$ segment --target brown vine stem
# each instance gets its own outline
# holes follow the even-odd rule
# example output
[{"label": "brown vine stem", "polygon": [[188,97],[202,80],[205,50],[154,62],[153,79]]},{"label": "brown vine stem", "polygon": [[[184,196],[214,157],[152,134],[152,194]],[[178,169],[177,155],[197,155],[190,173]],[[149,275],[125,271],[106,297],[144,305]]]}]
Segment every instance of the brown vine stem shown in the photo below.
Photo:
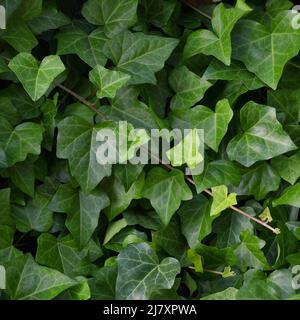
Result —
[{"label": "brown vine stem", "polygon": [[[95,106],[85,99],[74,92],[70,89],[60,84],[56,85],[63,90],[67,92],[79,101],[84,105],[85,105],[91,109],[105,119],[107,119],[107,116],[103,113],[96,109]],[[279,230],[275,228],[272,227],[266,223],[250,215],[238,208],[234,206],[230,206],[230,209],[244,216],[253,221],[270,230],[275,234],[279,234]],[[164,166],[169,170],[173,170],[173,167],[167,164],[163,163],[163,161],[157,157],[155,158]],[[195,186],[195,183],[191,177],[185,176],[185,179],[193,185]],[[206,189],[204,192],[211,196],[213,196],[211,191],[210,191]]]},{"label": "brown vine stem", "polygon": [[106,119],[108,119],[107,118],[106,114],[98,110],[94,104],[88,101],[74,92],[70,89],[66,87],[61,84],[57,83],[56,86],[73,96],[76,99],[84,105],[85,105],[90,109],[99,115],[101,118]]},{"label": "brown vine stem", "polygon": [[210,20],[212,19],[212,17],[198,8],[197,8],[187,1],[185,0],[183,0],[183,3],[188,6],[192,9],[197,12],[201,15],[205,17]]}]

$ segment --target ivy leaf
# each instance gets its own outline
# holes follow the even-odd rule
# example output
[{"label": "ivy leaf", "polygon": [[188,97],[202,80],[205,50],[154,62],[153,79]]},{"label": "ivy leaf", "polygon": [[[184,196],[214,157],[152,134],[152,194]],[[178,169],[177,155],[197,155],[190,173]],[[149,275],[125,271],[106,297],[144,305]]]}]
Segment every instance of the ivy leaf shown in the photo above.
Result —
[{"label": "ivy leaf", "polygon": [[236,196],[235,192],[228,195],[228,189],[226,186],[222,185],[220,186],[212,187],[213,202],[212,203],[210,214],[211,216],[215,216],[227,208],[233,205],[237,204]]},{"label": "ivy leaf", "polygon": [[243,132],[234,137],[228,144],[227,148],[227,152],[230,159],[237,161],[243,165],[249,167],[256,162],[262,160],[267,160],[271,158],[295,149],[297,148],[291,139],[283,129],[276,117],[276,111],[274,108],[257,104],[253,102],[249,102],[240,110],[240,121]]},{"label": "ivy leaf", "polygon": [[84,250],[80,251],[77,246],[73,238],[69,235],[64,237],[60,239],[56,239],[53,235],[44,233],[38,239],[38,247],[36,256],[36,260],[39,264],[56,269],[57,270],[68,276],[73,277],[80,274],[86,274],[89,270],[89,262],[87,258],[88,251]]},{"label": "ivy leaf", "polygon": [[[222,215],[215,221],[213,230],[217,233],[217,244],[216,242],[218,248],[222,248],[231,247],[240,243],[240,235],[244,230],[248,230],[251,235],[253,232],[253,226],[248,218],[230,210]],[[243,211],[248,212],[247,208],[243,207]]]},{"label": "ivy leaf", "polygon": [[186,184],[184,180],[184,176],[182,172],[174,168],[170,173],[161,168],[157,167],[158,168],[154,168],[148,173],[143,191],[143,197],[149,199],[152,205],[156,211],[164,225],[168,225],[172,217],[178,208],[180,207],[181,201],[186,201],[192,199],[192,194],[189,188]]},{"label": "ivy leaf", "polygon": [[198,242],[203,240],[206,236],[210,234],[212,230],[212,223],[215,217],[211,217],[210,212],[211,203],[202,195],[198,195],[191,200],[182,205],[178,212],[181,220],[181,224],[182,232],[186,239],[190,247],[193,248]]},{"label": "ivy leaf", "polygon": [[182,109],[187,109],[189,108],[202,99],[205,93],[212,85],[212,84],[203,78],[192,72],[185,66],[180,66],[172,71],[169,77],[169,81],[171,88],[177,93],[172,97],[171,104],[171,110]]},{"label": "ivy leaf", "polygon": [[[246,66],[248,70],[256,74],[262,81],[275,90],[281,77],[284,67],[289,60],[298,54],[300,46],[300,31],[293,28],[291,23],[296,14],[288,10],[278,12],[276,15],[265,15],[262,23],[252,20],[245,19],[238,22],[232,36],[233,48],[233,58],[243,62]],[[283,51],[282,48],[289,48]]]},{"label": "ivy leaf", "polygon": [[[163,68],[165,62],[178,44],[178,40],[176,39],[144,34],[142,33],[132,33],[128,31],[124,31],[114,37],[114,39],[107,41],[105,45],[104,51],[107,57],[111,59],[116,66],[117,70],[131,75],[131,79],[128,84],[143,84],[145,83],[156,84],[155,73]],[[139,72],[136,71],[138,67]]]},{"label": "ivy leaf", "polygon": [[18,162],[24,161],[29,154],[39,155],[41,151],[41,144],[43,136],[43,129],[41,125],[34,123],[29,122],[25,122],[21,124],[14,128],[4,119],[0,117],[0,128],[1,126],[0,135],[0,168],[7,168],[12,166]]},{"label": "ivy leaf", "polygon": [[103,47],[107,39],[102,29],[97,29],[93,31],[89,34],[82,30],[78,28],[67,28],[56,35],[58,42],[57,55],[77,54],[83,61],[93,68],[97,65],[105,65],[107,60],[103,52]]},{"label": "ivy leaf", "polygon": [[29,94],[33,101],[37,101],[39,99],[44,95],[51,85],[55,78],[65,70],[65,67],[61,60],[59,56],[48,56],[44,58],[40,65],[39,65],[37,61],[31,54],[27,53],[20,53],[11,60],[9,64],[9,68],[14,72],[22,84],[27,93]]},{"label": "ivy leaf", "polygon": [[280,296],[280,292],[276,286],[274,285],[265,281],[256,279],[255,280],[250,282],[245,285],[237,292],[236,296],[238,300],[279,300]]},{"label": "ivy leaf", "polygon": [[32,200],[31,198],[25,207],[18,206],[14,205],[12,210],[13,216],[17,226],[17,229],[23,232],[28,232],[34,230],[40,232],[47,232],[51,227],[53,223],[53,212],[47,208],[51,200],[50,197],[44,194],[37,192]]},{"label": "ivy leaf", "polygon": [[91,192],[99,183],[103,178],[111,174],[111,164],[103,165],[99,164],[96,157],[96,153],[98,144],[96,140],[97,133],[101,129],[101,125],[92,126],[90,123],[76,116],[72,116],[64,119],[58,125],[57,156],[60,158],[69,160],[70,168],[72,173],[82,188],[85,193]]},{"label": "ivy leaf", "polygon": [[237,300],[236,296],[238,291],[239,290],[233,287],[230,287],[222,291],[208,295],[200,299],[203,300]]},{"label": "ivy leaf", "polygon": [[300,176],[300,152],[297,152],[296,154],[290,157],[282,156],[280,156],[271,160],[271,164],[274,169],[278,172],[282,179],[286,180],[288,182],[293,185],[297,181]]},{"label": "ivy leaf", "polygon": [[105,33],[111,37],[116,36],[119,32],[132,26],[136,22],[137,18],[136,12],[138,3],[138,0],[88,0],[84,5],[82,10],[82,14],[87,21],[93,24],[98,25],[104,26]]},{"label": "ivy leaf", "polygon": [[116,295],[117,299],[138,300],[136,299],[142,300],[149,299],[153,292],[160,289],[168,289],[172,288],[176,276],[180,271],[180,264],[175,258],[165,258],[160,262],[154,250],[147,243],[141,243],[139,244],[134,244],[123,250],[117,258],[118,264],[118,274],[116,286]]},{"label": "ivy leaf", "polygon": [[200,53],[214,56],[226,65],[230,65],[231,59],[231,33],[237,21],[252,10],[243,0],[238,0],[235,8],[226,8],[221,2],[214,10],[212,20],[211,22],[213,31],[207,30],[198,30],[192,33],[188,38],[184,53],[185,58],[188,58]]},{"label": "ivy leaf", "polygon": [[300,196],[299,198],[300,190],[300,183],[298,183],[285,189],[281,196],[272,202],[273,204],[273,206],[284,205],[289,205],[293,206],[298,207],[300,208]]},{"label": "ivy leaf", "polygon": [[208,108],[204,106],[197,106],[189,110],[179,110],[173,111],[170,115],[171,122],[173,128],[179,128],[186,129],[191,128],[204,129],[204,134],[205,144],[217,152],[219,145],[227,131],[228,125],[234,115],[230,107],[228,100],[224,99],[217,103],[215,112]]},{"label": "ivy leaf", "polygon": [[50,300],[54,298],[63,291],[75,285],[77,282],[55,270],[40,266],[36,263],[30,255],[23,255],[14,259],[7,269],[7,289],[10,296],[13,300]]},{"label": "ivy leaf", "polygon": [[264,198],[270,191],[274,191],[278,189],[281,180],[280,177],[274,169],[265,161],[253,165],[248,169],[242,171],[242,176],[240,180],[240,184],[236,187],[233,188],[234,192],[235,192],[239,195],[254,195],[256,200],[260,200]]},{"label": "ivy leaf", "polygon": [[199,150],[201,145],[201,140],[198,133],[197,129],[193,129],[175,146],[172,149],[168,150],[166,154],[171,163],[173,167],[181,166],[186,163],[189,169],[195,169],[204,159],[202,155]]},{"label": "ivy leaf", "polygon": [[227,160],[218,160],[216,161],[212,161],[207,163],[202,174],[193,176],[193,180],[194,180],[197,191],[197,193],[201,193],[206,189],[222,185],[231,185],[229,184],[235,185],[239,184],[241,177],[240,171],[236,165],[232,162]]},{"label": "ivy leaf", "polygon": [[109,70],[101,66],[97,65],[89,74],[90,81],[96,86],[98,90],[97,93],[97,97],[100,99],[105,97],[110,98],[114,98],[117,91],[127,83],[131,77],[127,74],[121,72]]},{"label": "ivy leaf", "polygon": [[41,34],[46,31],[59,28],[68,24],[71,22],[69,18],[61,12],[57,10],[57,8],[53,5],[48,5],[46,4],[43,8],[41,14],[37,16],[30,20],[28,24],[29,24],[31,30],[36,34]]},{"label": "ivy leaf", "polygon": [[2,205],[1,204],[0,211],[0,225],[4,225],[13,226],[14,224],[11,214],[11,210],[10,201],[11,190],[8,188],[4,189],[1,189],[0,192],[0,201]]},{"label": "ivy leaf", "polygon": [[238,263],[239,267],[243,270],[247,270],[247,267],[252,267],[258,269],[263,269],[267,270],[269,267],[265,256],[262,250],[266,242],[253,235],[247,230],[246,230],[241,233],[240,240],[241,238],[241,243],[236,247],[235,251],[236,257],[237,255]]},{"label": "ivy leaf", "polygon": [[30,29],[27,25],[22,19],[18,18],[7,22],[7,30],[0,30],[0,37],[4,40],[8,42],[15,50],[21,53],[26,53],[24,52],[30,53],[32,49],[38,45],[38,41]]},{"label": "ivy leaf", "polygon": [[101,210],[109,205],[109,200],[106,194],[102,190],[97,190],[86,195],[80,191],[79,192],[68,185],[60,185],[49,206],[54,212],[63,212],[68,214],[66,225],[81,249],[87,245],[98,224],[99,217]]}]

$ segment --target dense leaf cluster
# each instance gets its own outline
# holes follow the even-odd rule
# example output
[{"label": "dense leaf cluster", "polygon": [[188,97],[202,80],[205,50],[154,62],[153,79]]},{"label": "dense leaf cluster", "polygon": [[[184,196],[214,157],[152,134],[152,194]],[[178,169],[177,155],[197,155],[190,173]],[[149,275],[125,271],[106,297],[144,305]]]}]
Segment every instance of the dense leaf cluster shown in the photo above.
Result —
[{"label": "dense leaf cluster", "polygon": [[[298,216],[300,204],[300,57],[300,31],[291,23],[298,19],[297,12],[291,10],[293,3],[287,0],[207,1],[151,0],[0,0],[0,4],[6,8],[7,28],[0,31],[0,263],[0,299],[300,299],[300,293],[294,266],[300,265],[300,221]],[[205,149],[203,173],[192,177],[185,176],[185,167],[194,165],[202,157],[188,159],[175,168],[159,165],[100,165],[96,158],[97,141],[96,136],[100,129],[107,127],[115,129],[119,120],[127,120],[134,128],[153,129],[204,129]],[[136,140],[131,147],[132,153],[139,144]],[[174,155],[176,148],[170,154],[172,165]]]}]

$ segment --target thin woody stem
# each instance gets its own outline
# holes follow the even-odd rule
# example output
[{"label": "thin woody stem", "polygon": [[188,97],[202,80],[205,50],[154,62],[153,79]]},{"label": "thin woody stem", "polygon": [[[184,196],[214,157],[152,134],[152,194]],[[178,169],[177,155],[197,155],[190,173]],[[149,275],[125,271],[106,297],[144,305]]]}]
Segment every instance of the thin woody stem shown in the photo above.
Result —
[{"label": "thin woody stem", "polygon": [[[107,119],[107,115],[104,113],[98,110],[95,105],[79,95],[70,89],[61,84],[57,83],[56,86],[61,89],[63,90],[72,96],[84,105],[99,115],[102,119]],[[230,209],[242,215],[255,222],[272,231],[273,233],[278,234],[279,230],[272,227],[266,223],[250,215],[238,208],[234,206],[230,206]],[[173,170],[173,167],[167,164],[163,163],[163,161],[158,157],[153,156],[155,155],[150,155],[158,160],[159,164],[160,163],[164,166],[169,170]],[[185,176],[185,179],[193,185],[195,186],[195,183],[191,177]],[[204,192],[210,196],[214,196],[210,190],[205,189]],[[1,55],[1,57],[7,60],[7,62],[11,60]]]},{"label": "thin woody stem", "polygon": [[[79,100],[83,105],[85,105],[91,109],[96,112],[101,116],[106,119],[108,117],[103,113],[99,114],[99,112],[95,107],[95,106],[71,90],[62,85],[59,84],[58,87],[59,87],[67,92],[75,98]],[[276,229],[270,226],[266,223],[250,215],[238,208],[234,206],[231,206],[230,209],[242,215],[255,222],[272,231],[273,233],[278,234],[278,229]],[[173,170],[173,167],[167,164],[163,163],[163,162],[160,158],[153,155],[150,155],[155,158],[157,158],[155,159],[169,170]],[[195,186],[195,183],[191,177],[185,176],[185,179],[193,185]],[[212,197],[212,192],[207,189],[203,191]]]}]

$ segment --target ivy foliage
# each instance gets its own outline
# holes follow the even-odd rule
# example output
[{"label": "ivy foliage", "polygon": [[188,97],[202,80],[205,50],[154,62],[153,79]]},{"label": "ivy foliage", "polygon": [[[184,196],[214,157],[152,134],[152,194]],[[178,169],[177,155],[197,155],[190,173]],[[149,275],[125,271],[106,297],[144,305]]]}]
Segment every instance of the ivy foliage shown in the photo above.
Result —
[{"label": "ivy foliage", "polygon": [[[294,266],[300,265],[300,124],[300,30],[292,24],[299,18],[288,0],[186,1],[174,0],[24,0],[12,1],[0,0],[0,4],[6,8],[7,28],[0,31],[0,279],[0,299],[69,299],[73,300],[104,299],[260,299],[299,299],[300,293]],[[100,164],[96,155],[98,146],[97,135],[101,129],[110,128],[120,135],[118,121],[127,121],[131,128],[142,129],[204,129],[204,154],[197,152],[200,141],[194,146],[191,139],[195,132],[166,153],[172,164],[167,167],[160,164]],[[133,157],[138,147],[149,140],[148,134],[136,135],[129,146],[129,157]],[[193,169],[204,159],[203,173],[186,177],[186,168]],[[188,158],[180,162],[175,159],[186,142],[190,147]]]}]

